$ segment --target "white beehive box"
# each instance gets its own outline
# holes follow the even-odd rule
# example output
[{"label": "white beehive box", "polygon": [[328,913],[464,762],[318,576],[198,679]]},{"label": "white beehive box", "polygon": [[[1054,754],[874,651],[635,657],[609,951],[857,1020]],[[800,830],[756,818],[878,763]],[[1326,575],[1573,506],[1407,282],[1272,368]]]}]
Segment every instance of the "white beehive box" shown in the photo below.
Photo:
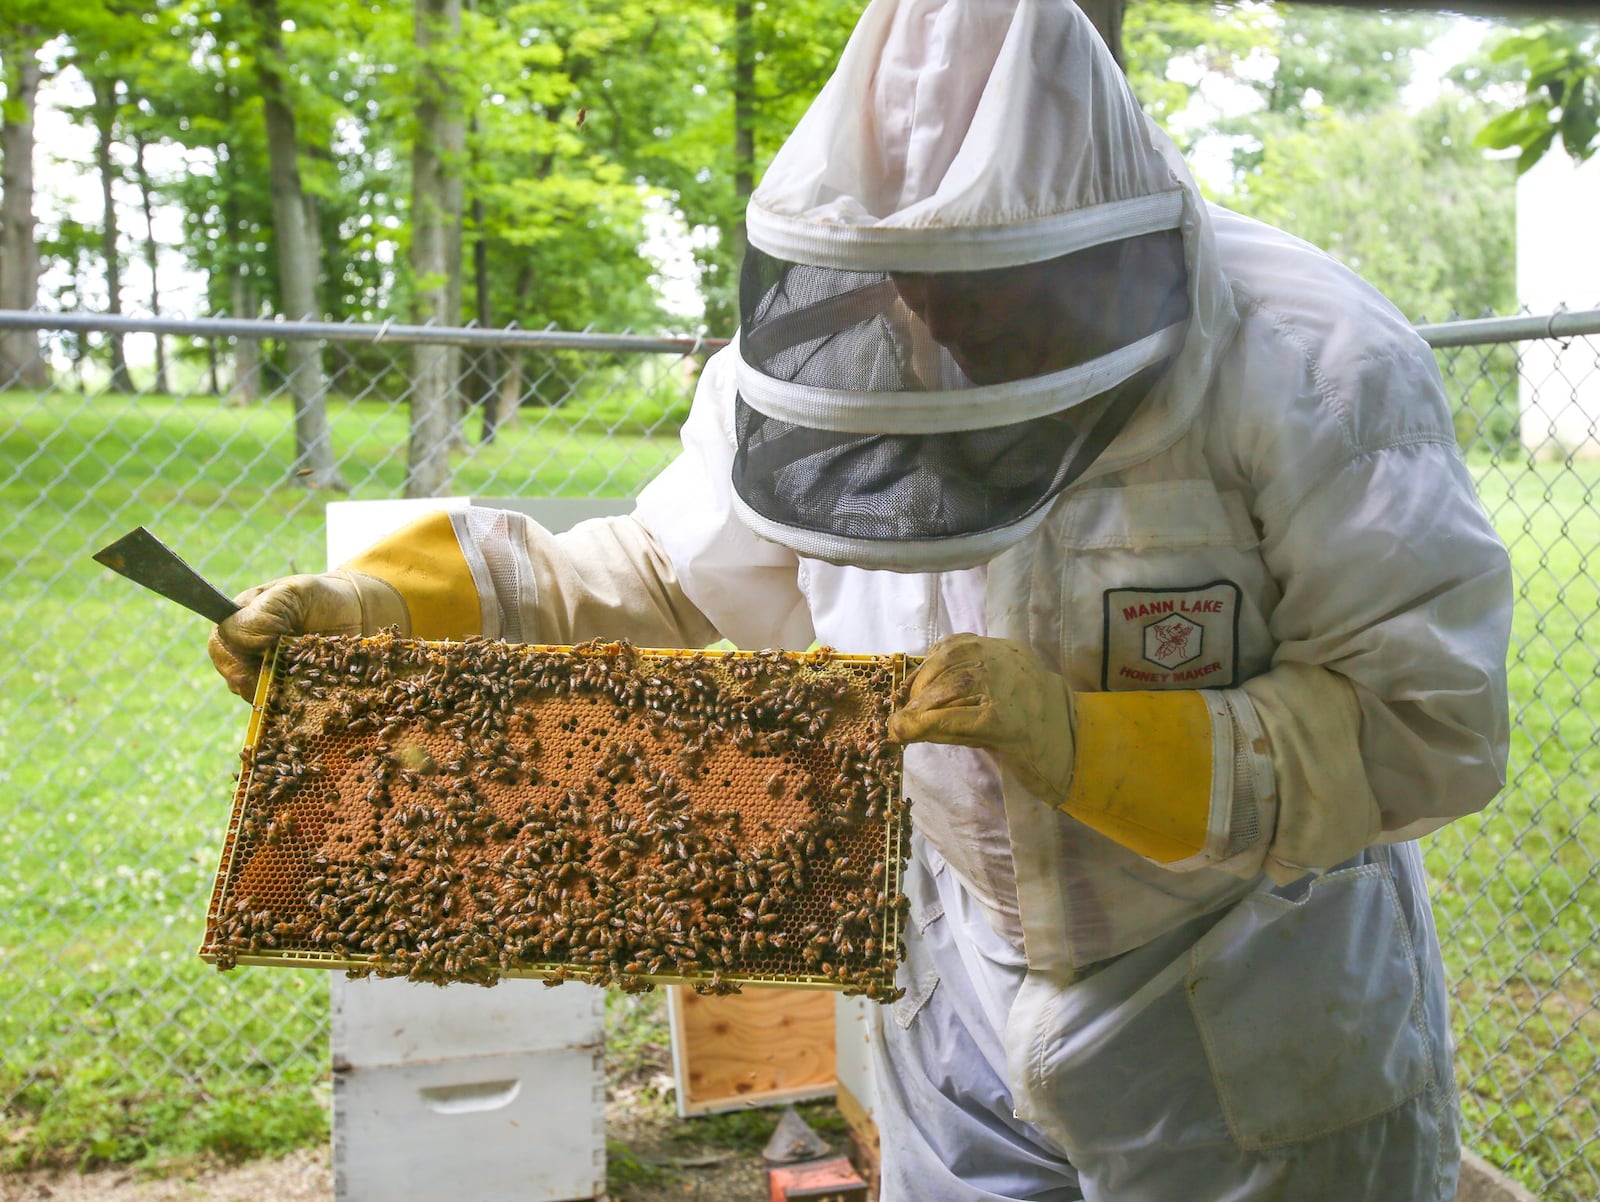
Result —
[{"label": "white beehive box", "polygon": [[862,997],[839,996],[835,1008],[835,1049],[836,1101],[841,1114],[853,1133],[863,1162],[860,1166],[875,1183],[881,1159],[881,1149],[876,1119],[877,1096],[872,1042],[887,1009]]},{"label": "white beehive box", "polygon": [[604,1191],[603,993],[576,983],[552,990],[535,981],[507,980],[490,989],[466,985],[439,987],[394,980],[347,981],[336,977],[331,1032],[334,1090],[334,1158],[336,1197],[352,1202],[380,1202],[460,1196],[488,1202],[552,1202],[599,1197]]}]

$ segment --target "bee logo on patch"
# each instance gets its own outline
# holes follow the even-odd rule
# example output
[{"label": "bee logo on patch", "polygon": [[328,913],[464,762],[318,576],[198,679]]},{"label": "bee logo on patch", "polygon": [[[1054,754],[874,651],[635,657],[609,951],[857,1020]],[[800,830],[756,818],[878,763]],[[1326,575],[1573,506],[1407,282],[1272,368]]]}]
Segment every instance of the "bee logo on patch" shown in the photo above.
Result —
[{"label": "bee logo on patch", "polygon": [[1144,659],[1161,667],[1171,669],[1176,668],[1200,656],[1204,641],[1204,627],[1178,614],[1159,620],[1144,627]]}]

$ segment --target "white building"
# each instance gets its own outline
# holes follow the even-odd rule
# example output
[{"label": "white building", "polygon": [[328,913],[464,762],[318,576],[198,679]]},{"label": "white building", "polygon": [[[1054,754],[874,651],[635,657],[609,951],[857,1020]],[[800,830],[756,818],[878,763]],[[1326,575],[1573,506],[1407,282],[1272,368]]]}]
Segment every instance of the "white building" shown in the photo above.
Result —
[{"label": "white building", "polygon": [[[1543,315],[1566,309],[1600,308],[1600,154],[1579,166],[1557,145],[1519,180],[1517,194],[1517,286],[1520,303],[1532,314]],[[1579,337],[1561,341],[1548,339],[1520,344],[1520,437],[1531,455],[1542,458],[1600,457],[1600,339]]]}]

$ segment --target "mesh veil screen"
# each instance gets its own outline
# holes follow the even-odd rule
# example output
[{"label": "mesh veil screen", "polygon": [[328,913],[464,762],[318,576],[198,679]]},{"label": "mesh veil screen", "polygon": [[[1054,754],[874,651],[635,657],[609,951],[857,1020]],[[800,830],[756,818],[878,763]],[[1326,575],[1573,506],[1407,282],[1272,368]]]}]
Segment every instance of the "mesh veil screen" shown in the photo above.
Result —
[{"label": "mesh veil screen", "polygon": [[[741,282],[740,354],[756,377],[828,393],[881,394],[886,420],[898,394],[957,391],[1047,376],[1126,347],[1182,319],[1187,309],[1181,237],[1172,231],[1090,248],[1065,257],[998,271],[917,275],[825,268],[787,262],[752,248],[746,255]],[[844,432],[797,424],[792,410],[775,417],[755,392],[742,391],[736,405],[735,489],[748,508],[771,523],[851,540],[880,542],[951,539],[1005,529],[1039,510],[1082,473],[1126,423],[1163,368],[1157,363],[1082,404],[1065,401],[1056,413],[979,429],[911,434]]]},{"label": "mesh veil screen", "polygon": [[748,363],[776,379],[823,388],[879,392],[919,391],[938,387],[953,365],[949,355],[931,342],[924,348],[931,379],[916,376],[911,354],[917,349],[912,328],[914,320],[887,273],[814,268],[783,262],[752,248],[745,255],[741,285],[741,349]]},{"label": "mesh veil screen", "polygon": [[[909,540],[957,536],[999,528],[1020,520],[1059,492],[1072,479],[1073,447],[1093,425],[1089,414],[1058,415],[991,430],[925,435],[860,435],[810,429],[767,417],[740,401],[736,404],[738,445],[733,481],[745,503],[771,521],[809,529],[823,527],[846,537],[874,540]],[[1097,416],[1107,412],[1104,402],[1091,405]]]}]

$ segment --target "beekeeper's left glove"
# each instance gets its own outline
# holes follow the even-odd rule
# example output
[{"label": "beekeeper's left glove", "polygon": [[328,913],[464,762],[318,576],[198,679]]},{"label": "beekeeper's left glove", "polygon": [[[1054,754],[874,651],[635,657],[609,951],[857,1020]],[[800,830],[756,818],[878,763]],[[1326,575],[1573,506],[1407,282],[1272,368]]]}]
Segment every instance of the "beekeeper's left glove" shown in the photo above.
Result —
[{"label": "beekeeper's left glove", "polygon": [[1360,744],[1361,706],[1350,680],[1323,666],[1284,662],[1232,689],[1080,692],[1042,665],[1027,648],[1005,640],[958,633],[938,643],[912,679],[907,703],[890,718],[890,735],[898,740],[962,744],[991,750],[1031,794],[1150,860],[1177,871],[1211,867],[1249,878],[1263,871],[1280,885],[1328,869],[1385,837],[1382,815],[1365,776]]},{"label": "beekeeper's left glove", "polygon": [[890,737],[905,743],[922,741],[987,748],[1002,757],[1034,795],[1058,805],[1070,786],[1075,758],[1073,695],[1065,680],[1045,669],[1027,649],[1005,640],[958,633],[938,643],[911,679],[907,703],[890,717]]},{"label": "beekeeper's left glove", "polygon": [[[1006,640],[957,633],[936,645],[912,679],[906,704],[890,717],[889,732],[897,741],[959,744],[991,750],[1032,794],[1146,858],[1173,868],[1220,866],[1239,853],[1229,829],[1234,800],[1231,789],[1213,790],[1217,720],[1232,739],[1228,707],[1218,694],[1190,690],[1075,694],[1063,677],[1045,668],[1027,648]],[[1259,871],[1259,852],[1247,872]]]}]

